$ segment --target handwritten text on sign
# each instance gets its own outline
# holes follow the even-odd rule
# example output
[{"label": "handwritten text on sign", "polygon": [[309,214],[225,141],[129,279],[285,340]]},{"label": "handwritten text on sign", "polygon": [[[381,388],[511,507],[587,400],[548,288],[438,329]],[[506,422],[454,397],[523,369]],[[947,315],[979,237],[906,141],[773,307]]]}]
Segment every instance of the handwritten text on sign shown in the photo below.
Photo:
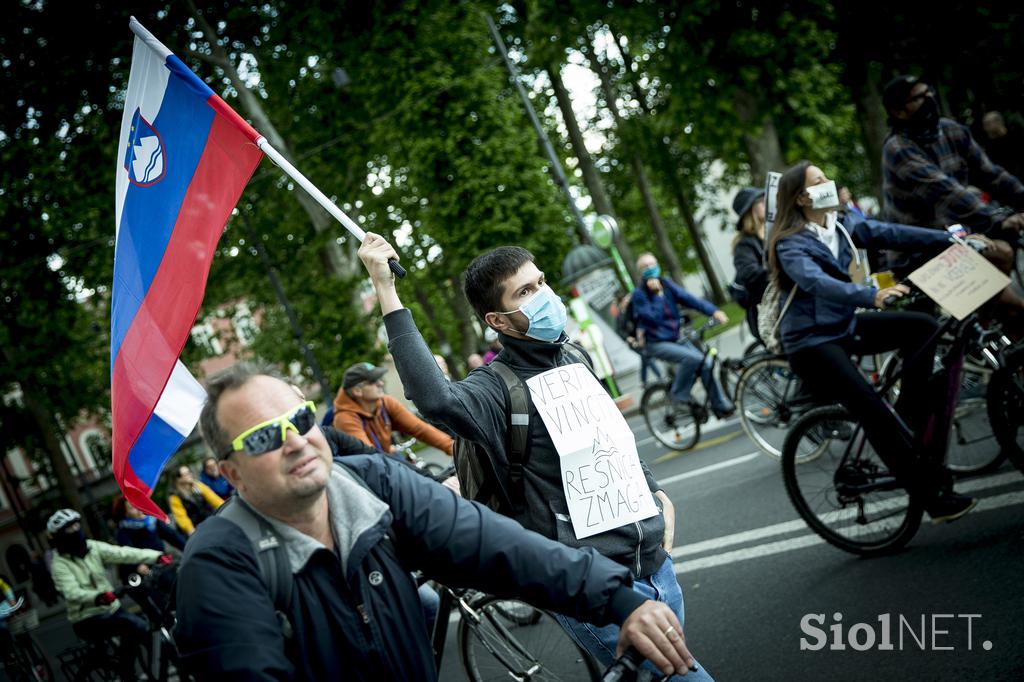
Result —
[{"label": "handwritten text on sign", "polygon": [[576,537],[581,539],[653,516],[658,512],[641,466],[633,434],[618,408],[586,367],[580,363],[553,369],[527,380],[533,401],[559,455],[564,493]]},{"label": "handwritten text on sign", "polygon": [[960,244],[954,244],[909,275],[909,279],[926,294],[957,319],[962,320],[1005,288],[1010,279],[970,247]]}]

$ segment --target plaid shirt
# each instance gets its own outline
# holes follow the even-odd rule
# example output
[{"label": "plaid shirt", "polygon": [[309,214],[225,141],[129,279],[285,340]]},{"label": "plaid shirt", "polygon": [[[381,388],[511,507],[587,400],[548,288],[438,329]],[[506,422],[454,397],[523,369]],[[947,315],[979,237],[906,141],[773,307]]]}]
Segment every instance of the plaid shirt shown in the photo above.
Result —
[{"label": "plaid shirt", "polygon": [[888,221],[935,228],[961,223],[972,232],[986,232],[1000,224],[1004,216],[982,202],[980,197],[968,187],[977,187],[991,194],[994,198],[1018,211],[1024,211],[1024,184],[1001,167],[993,164],[971,136],[968,128],[944,117],[939,123],[938,134],[930,139],[911,137],[903,130],[895,130],[888,136],[883,147],[883,189]]}]

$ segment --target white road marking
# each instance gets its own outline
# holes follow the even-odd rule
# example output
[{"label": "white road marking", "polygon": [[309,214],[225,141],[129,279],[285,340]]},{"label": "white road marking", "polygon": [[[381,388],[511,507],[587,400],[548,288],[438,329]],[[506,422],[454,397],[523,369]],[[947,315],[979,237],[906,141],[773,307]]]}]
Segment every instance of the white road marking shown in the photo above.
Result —
[{"label": "white road marking", "polygon": [[[806,534],[797,537],[726,552],[721,554],[706,556],[677,563],[675,567],[676,574],[735,563],[741,561],[773,555],[825,543],[820,537],[814,534]],[[977,506],[971,513],[989,511],[1005,507],[1024,504],[1024,491],[1015,491],[983,498],[979,502]],[[1014,478],[1019,479],[1019,475],[1014,474]],[[803,524],[802,520],[797,522]]]},{"label": "white road marking", "polygon": [[703,475],[711,472],[741,464],[756,458],[761,454],[758,452],[757,452],[731,459],[665,478],[659,479],[658,483],[662,486],[677,482],[683,480]]}]

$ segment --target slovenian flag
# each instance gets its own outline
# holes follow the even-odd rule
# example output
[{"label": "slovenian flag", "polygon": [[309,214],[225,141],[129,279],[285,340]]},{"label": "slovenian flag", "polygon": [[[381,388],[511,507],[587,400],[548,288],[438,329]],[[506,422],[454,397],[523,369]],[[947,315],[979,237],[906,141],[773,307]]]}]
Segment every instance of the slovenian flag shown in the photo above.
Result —
[{"label": "slovenian flag", "polygon": [[111,377],[114,475],[126,498],[139,509],[164,519],[163,513],[149,498],[164,465],[196,425],[206,392],[178,359],[199,311],[215,247],[233,208],[263,155],[257,146],[262,137],[133,17],[129,23],[135,37],[129,84],[125,99],[116,170],[116,238],[111,317]]}]

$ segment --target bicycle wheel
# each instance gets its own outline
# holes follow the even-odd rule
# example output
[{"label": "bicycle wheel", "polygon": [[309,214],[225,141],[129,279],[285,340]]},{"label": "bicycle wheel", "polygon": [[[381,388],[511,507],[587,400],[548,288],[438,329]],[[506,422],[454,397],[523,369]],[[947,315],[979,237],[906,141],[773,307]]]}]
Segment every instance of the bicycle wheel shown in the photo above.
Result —
[{"label": "bicycle wheel", "polygon": [[[841,406],[826,406],[812,409],[795,423],[784,443],[782,465],[786,490],[797,511],[812,530],[830,544],[852,553],[868,556],[891,552],[904,546],[915,534],[921,522],[923,509],[896,481],[866,438],[860,424]],[[817,453],[812,458],[807,452]]]},{"label": "bicycle wheel", "polygon": [[681,451],[693,448],[699,440],[700,432],[700,420],[696,418],[690,405],[677,402],[671,399],[669,383],[659,383],[651,386],[645,390],[641,399],[641,411],[649,431],[662,445],[674,450]]},{"label": "bicycle wheel", "polygon": [[946,467],[959,476],[983,473],[997,469],[1006,457],[1006,452],[996,437],[990,418],[988,387],[992,372],[970,365],[965,365],[961,379],[957,405],[954,411],[946,459]]},{"label": "bicycle wheel", "polygon": [[539,618],[535,623],[522,625],[502,615],[509,607],[510,601],[486,596],[472,604],[477,620],[464,615],[459,625],[460,654],[468,677],[474,682],[483,682],[489,680],[598,680],[601,674],[591,657],[578,646],[549,613],[538,610]]},{"label": "bicycle wheel", "polygon": [[1024,472],[1024,348],[1019,348],[1006,355],[1004,366],[992,374],[987,393],[987,403],[989,418],[994,432],[1004,452],[1021,472]]},{"label": "bicycle wheel", "polygon": [[762,452],[776,459],[780,457],[789,422],[796,415],[790,401],[800,385],[799,379],[791,369],[787,360],[781,356],[766,356],[751,363],[740,378],[736,391],[736,403],[741,424],[747,435]]},{"label": "bicycle wheel", "polygon": [[[996,436],[991,421],[987,389],[991,375],[991,371],[967,359],[963,368],[957,398],[957,404],[952,417],[945,464],[947,468],[957,476],[968,476],[992,471],[1001,465],[1006,456]],[[880,372],[880,382],[887,382],[892,372],[897,371],[899,363],[894,360],[898,356],[894,354],[887,357]],[[886,396],[894,404],[899,395],[900,382],[896,381]]]},{"label": "bicycle wheel", "polygon": [[535,624],[542,618],[542,612],[538,609],[524,602],[507,600],[495,602],[495,607],[504,618],[518,625],[530,625]]}]

